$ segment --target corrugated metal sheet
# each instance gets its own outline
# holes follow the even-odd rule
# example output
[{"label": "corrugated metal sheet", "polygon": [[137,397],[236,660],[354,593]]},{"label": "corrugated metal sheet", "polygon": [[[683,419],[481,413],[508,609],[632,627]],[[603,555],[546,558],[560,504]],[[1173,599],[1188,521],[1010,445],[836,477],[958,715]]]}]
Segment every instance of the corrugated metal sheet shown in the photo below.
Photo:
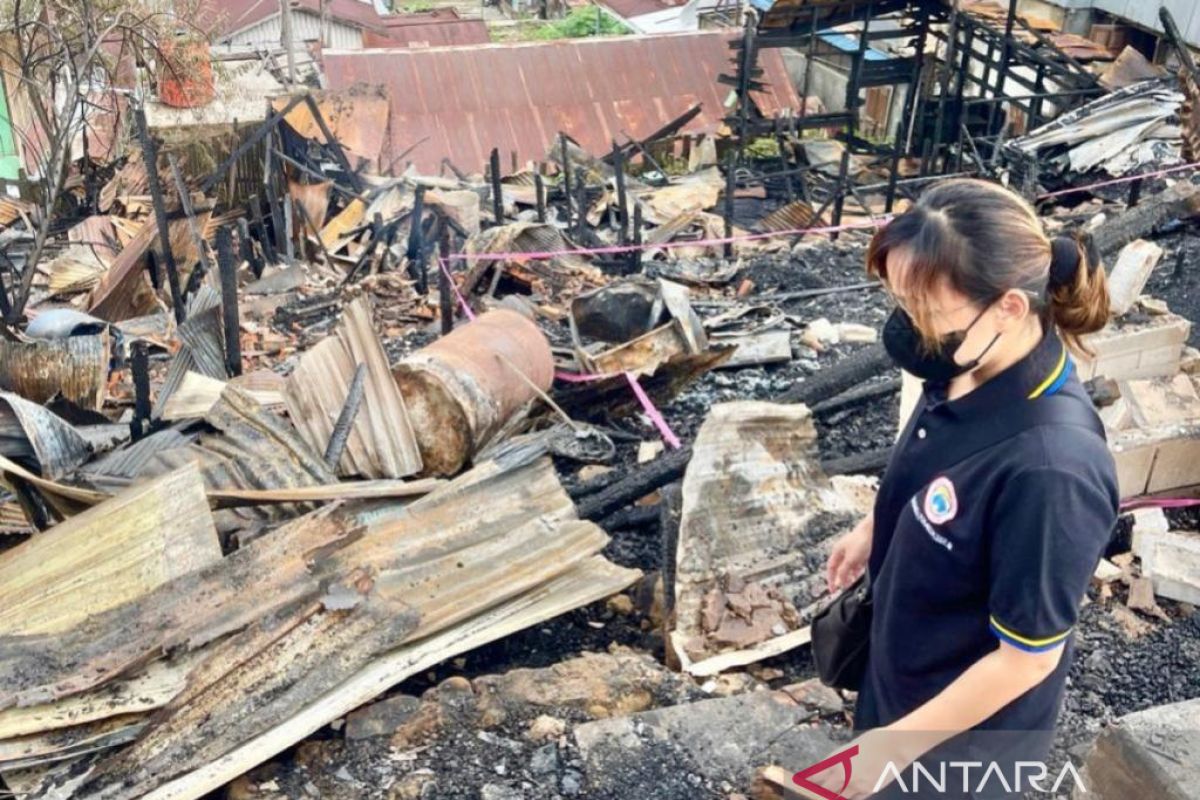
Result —
[{"label": "corrugated metal sheet", "polygon": [[47,409],[10,392],[0,392],[0,452],[10,458],[35,457],[41,476],[59,481],[90,456],[90,449],[87,443],[71,425]]},{"label": "corrugated metal sheet", "polygon": [[379,33],[369,30],[363,32],[363,45],[368,48],[461,46],[487,43],[491,41],[486,23],[479,19],[465,19],[455,18],[437,19],[429,15],[422,15],[422,21],[416,22],[409,21],[404,17],[398,18],[405,21],[396,24],[386,20],[386,33]]},{"label": "corrugated metal sheet", "polygon": [[[482,171],[493,146],[505,154],[515,151],[521,163],[543,159],[561,130],[594,154],[609,152],[612,141],[646,137],[700,102],[703,110],[683,131],[691,134],[714,133],[721,125],[730,88],[716,82],[721,73],[733,73],[730,33],[704,32],[655,37],[629,37],[466,47],[324,53],[325,71],[330,88],[345,88],[361,82],[386,86],[391,106],[390,140],[393,156],[413,147],[408,157],[422,172],[436,172],[445,157],[465,171]],[[768,116],[782,109],[799,109],[801,103],[776,50],[759,53],[768,90],[754,99]]]},{"label": "corrugated metal sheet", "polygon": [[152,415],[156,419],[160,417],[167,401],[182,383],[185,375],[191,370],[211,378],[224,380],[227,376],[224,360],[224,342],[221,311],[221,299],[219,293],[210,286],[201,286],[189,303],[187,319],[177,328],[177,335],[183,344],[169,365],[166,377],[158,393]]}]

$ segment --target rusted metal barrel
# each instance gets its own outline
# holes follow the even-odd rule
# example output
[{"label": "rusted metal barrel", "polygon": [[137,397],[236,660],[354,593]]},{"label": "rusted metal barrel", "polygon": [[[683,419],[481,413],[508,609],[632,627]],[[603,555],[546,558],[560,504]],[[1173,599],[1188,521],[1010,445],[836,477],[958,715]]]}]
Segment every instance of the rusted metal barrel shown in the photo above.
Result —
[{"label": "rusted metal barrel", "polygon": [[537,395],[531,385],[548,391],[553,379],[553,362],[549,343],[536,324],[513,310],[492,310],[400,361],[392,370],[401,392],[418,442],[425,474],[447,476],[459,472],[511,417]]}]

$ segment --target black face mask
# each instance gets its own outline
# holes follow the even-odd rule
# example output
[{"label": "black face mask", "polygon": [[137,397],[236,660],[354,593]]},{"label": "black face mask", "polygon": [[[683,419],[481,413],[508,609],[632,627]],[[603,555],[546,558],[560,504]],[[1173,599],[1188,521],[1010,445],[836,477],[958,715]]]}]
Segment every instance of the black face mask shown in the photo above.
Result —
[{"label": "black face mask", "polygon": [[963,343],[967,334],[987,309],[979,313],[966,328],[944,335],[932,349],[923,344],[910,316],[902,309],[896,308],[888,318],[883,328],[882,341],[888,353],[900,368],[920,379],[934,383],[945,383],[958,376],[975,369],[1000,336],[999,331],[978,356],[962,365],[955,361],[954,356]]}]

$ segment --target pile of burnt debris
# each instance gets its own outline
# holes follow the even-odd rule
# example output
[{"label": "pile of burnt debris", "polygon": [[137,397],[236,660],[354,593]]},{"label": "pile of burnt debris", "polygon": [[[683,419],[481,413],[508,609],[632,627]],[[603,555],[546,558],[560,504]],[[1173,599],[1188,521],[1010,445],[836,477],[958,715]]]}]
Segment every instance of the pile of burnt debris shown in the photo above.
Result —
[{"label": "pile of burnt debris", "polygon": [[[586,797],[785,796],[789,772],[822,756],[845,730],[852,699],[810,681],[808,623],[826,597],[822,569],[831,541],[870,508],[877,474],[912,395],[875,341],[886,303],[861,271],[864,242],[880,219],[870,207],[833,225],[822,207],[750,185],[702,154],[682,177],[629,162],[639,142],[595,158],[563,136],[540,169],[502,176],[497,152],[486,177],[373,176],[351,166],[328,113],[335,99],[307,94],[287,99],[216,168],[195,176],[146,133],[74,219],[43,226],[21,200],[0,205],[7,274],[0,365],[0,776],[17,797],[197,798],[224,787],[229,797]],[[1109,429],[1125,498],[1182,497],[1200,481],[1200,354],[1188,347],[1192,326],[1160,297],[1200,311],[1187,269],[1200,193],[1189,172],[1159,174],[1179,162],[1152,113],[1126,139],[1143,180],[1135,192],[1080,188],[1040,201],[1049,230],[1088,228],[1111,270],[1115,316],[1079,365]],[[1073,696],[1071,746],[1088,745],[1115,701],[1089,709],[1078,690],[1128,668],[1106,652],[1168,646],[1185,655],[1200,648],[1189,605],[1200,597],[1195,521],[1153,505],[1133,512],[1096,576]],[[1009,145],[1025,153],[1067,153],[1066,178],[1089,154],[1084,119],[1123,102],[1157,104],[1164,89],[1158,80]],[[1099,739],[1093,770],[1139,744],[1129,733]],[[233,176],[246,160],[262,168],[261,185],[242,201]],[[1200,686],[1167,681],[1156,702],[1200,696]]]}]

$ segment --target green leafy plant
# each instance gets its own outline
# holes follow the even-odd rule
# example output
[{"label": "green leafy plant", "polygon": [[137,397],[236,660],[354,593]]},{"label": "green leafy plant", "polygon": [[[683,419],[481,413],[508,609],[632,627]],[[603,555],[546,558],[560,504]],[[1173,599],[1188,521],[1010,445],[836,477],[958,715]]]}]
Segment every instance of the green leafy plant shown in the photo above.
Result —
[{"label": "green leafy plant", "polygon": [[566,17],[539,28],[532,33],[532,38],[542,40],[589,37],[599,35],[604,36],[625,35],[633,32],[629,27],[597,6],[582,6],[574,9]]}]

